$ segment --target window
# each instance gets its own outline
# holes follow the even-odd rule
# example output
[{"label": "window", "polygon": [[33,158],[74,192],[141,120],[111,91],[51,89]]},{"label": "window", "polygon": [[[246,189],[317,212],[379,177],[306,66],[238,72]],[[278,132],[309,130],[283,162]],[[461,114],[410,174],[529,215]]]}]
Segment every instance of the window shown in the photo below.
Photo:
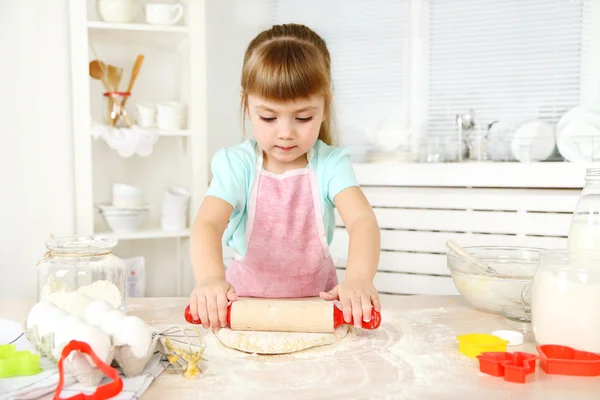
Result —
[{"label": "window", "polygon": [[499,120],[515,125],[533,120],[555,123],[563,113],[580,102],[583,84],[582,61],[586,54],[586,33],[591,0],[429,0],[429,37],[427,85],[427,131],[430,136],[454,133],[455,115],[474,108],[476,121],[486,123]]},{"label": "window", "polygon": [[366,137],[387,124],[406,124],[407,101],[406,97],[408,25],[409,16],[408,7],[409,0],[378,0],[374,1],[354,0],[307,0],[299,1],[279,0],[272,3],[275,17],[274,24],[290,23],[291,22],[304,24],[315,30],[327,43],[332,59],[332,75],[337,127],[344,143],[358,160],[365,151]]}]

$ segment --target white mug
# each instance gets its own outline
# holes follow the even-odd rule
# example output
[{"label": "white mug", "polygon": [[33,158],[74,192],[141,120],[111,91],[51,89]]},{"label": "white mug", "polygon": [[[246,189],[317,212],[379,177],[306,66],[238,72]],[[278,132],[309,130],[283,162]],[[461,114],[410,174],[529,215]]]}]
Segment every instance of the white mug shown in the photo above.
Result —
[{"label": "white mug", "polygon": [[157,104],[157,115],[156,119],[157,127],[161,130],[179,130],[183,128],[184,122],[184,108],[182,104],[175,102],[167,102],[163,103]]},{"label": "white mug", "polygon": [[145,7],[145,15],[147,23],[155,25],[173,25],[180,21],[183,16],[183,6],[180,4],[169,4],[164,3],[160,4],[147,4]]},{"label": "white mug", "polygon": [[156,107],[151,104],[139,103],[136,104],[137,114],[137,124],[142,128],[146,128],[154,126],[156,122]]},{"label": "white mug", "polygon": [[179,187],[171,187],[166,190],[163,202],[161,216],[161,225],[164,230],[178,230],[185,229],[187,225],[188,209],[188,205],[190,194],[185,188]]}]

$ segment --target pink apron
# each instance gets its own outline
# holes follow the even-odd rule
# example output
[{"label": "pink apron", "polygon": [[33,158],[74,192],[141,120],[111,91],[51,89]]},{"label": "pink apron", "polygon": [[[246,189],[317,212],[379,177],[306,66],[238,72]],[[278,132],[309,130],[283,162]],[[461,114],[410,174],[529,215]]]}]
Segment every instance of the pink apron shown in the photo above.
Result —
[{"label": "pink apron", "polygon": [[328,291],[334,288],[338,282],[334,264],[329,252],[315,171],[310,164],[312,149],[308,155],[308,165],[304,168],[288,171],[283,174],[275,174],[262,169],[262,151],[259,156],[256,171],[256,175],[249,198],[246,234],[246,253],[244,257],[237,256],[226,271],[226,279],[235,289],[238,296],[249,297],[292,298],[318,296],[321,291]]}]

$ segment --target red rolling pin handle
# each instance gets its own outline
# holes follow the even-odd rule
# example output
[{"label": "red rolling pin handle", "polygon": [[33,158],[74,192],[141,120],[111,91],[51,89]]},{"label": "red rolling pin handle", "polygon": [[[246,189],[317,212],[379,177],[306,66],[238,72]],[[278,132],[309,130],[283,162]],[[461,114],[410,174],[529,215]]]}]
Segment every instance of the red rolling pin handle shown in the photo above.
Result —
[{"label": "red rolling pin handle", "polygon": [[[184,313],[184,317],[188,323],[194,324],[201,325],[202,323],[200,319],[194,319],[191,313],[190,307],[188,303],[185,309]],[[230,325],[231,309],[232,302],[228,305],[227,312],[227,317],[226,321],[227,325]]]},{"label": "red rolling pin handle", "polygon": [[[373,308],[370,321],[366,322],[363,319],[361,327],[365,329],[373,330],[378,328],[381,323],[381,314]],[[333,313],[334,329],[342,325],[346,324],[343,314],[342,310],[334,304]],[[191,313],[189,305],[187,305],[185,309],[184,316],[187,322],[193,324],[202,324],[201,319],[194,319]],[[231,309],[231,305],[234,303],[230,303],[227,309],[227,325],[230,325]],[[347,324],[353,325],[353,319]]]},{"label": "red rolling pin handle", "polygon": [[[370,321],[366,322],[363,320],[361,326],[362,329],[372,330],[376,329],[380,326],[381,322],[381,314],[372,307],[371,317]],[[345,324],[354,325],[352,316],[349,323],[345,322],[342,310],[335,305],[334,306],[334,310],[333,314],[334,322],[334,328],[338,327]]]}]

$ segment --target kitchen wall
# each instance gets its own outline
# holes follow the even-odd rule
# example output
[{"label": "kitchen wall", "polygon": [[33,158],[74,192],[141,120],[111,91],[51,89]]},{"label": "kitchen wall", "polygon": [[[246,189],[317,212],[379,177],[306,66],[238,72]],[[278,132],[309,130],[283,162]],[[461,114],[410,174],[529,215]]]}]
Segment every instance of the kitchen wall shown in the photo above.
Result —
[{"label": "kitchen wall", "polygon": [[36,297],[36,262],[45,252],[43,241],[52,233],[58,235],[72,234],[74,229],[74,203],[72,137],[70,115],[71,108],[68,21],[68,0],[39,1],[35,0],[0,1],[0,52],[2,59],[0,66],[0,84],[3,94],[0,104],[0,212],[0,298]]}]

